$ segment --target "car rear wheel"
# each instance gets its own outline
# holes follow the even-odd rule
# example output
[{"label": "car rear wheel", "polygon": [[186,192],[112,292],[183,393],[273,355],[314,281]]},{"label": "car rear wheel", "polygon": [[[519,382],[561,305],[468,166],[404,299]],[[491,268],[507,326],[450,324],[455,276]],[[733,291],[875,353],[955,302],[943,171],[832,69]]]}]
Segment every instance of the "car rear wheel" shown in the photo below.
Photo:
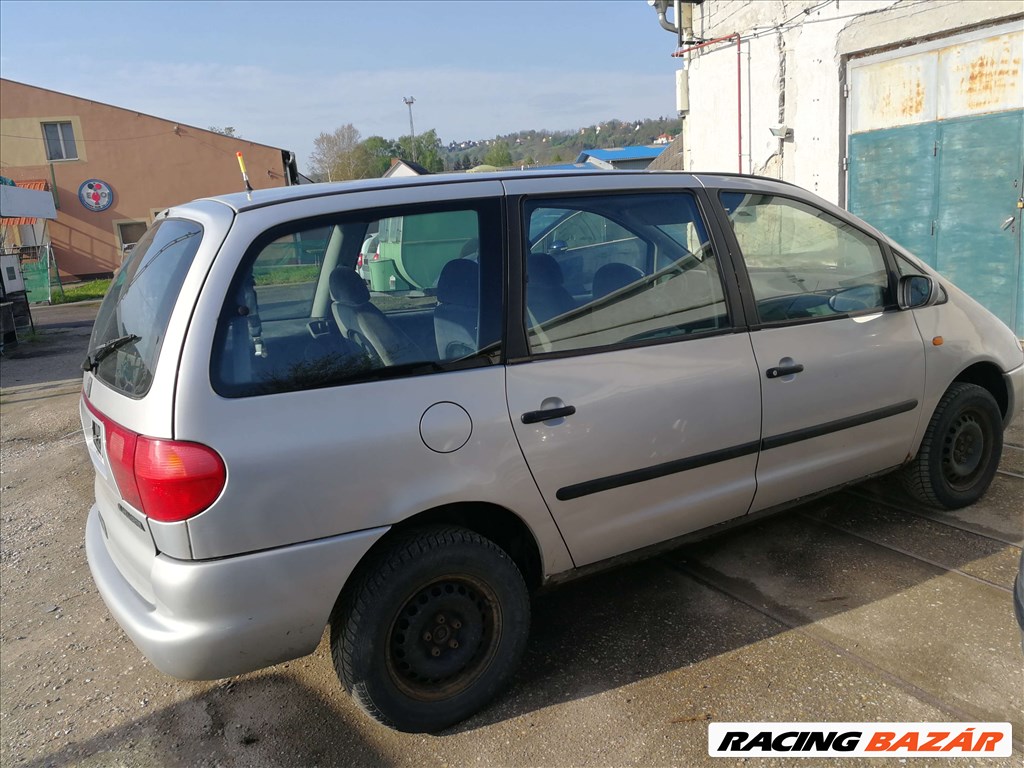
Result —
[{"label": "car rear wheel", "polygon": [[972,504],[983,496],[993,479],[1001,456],[1003,439],[1002,416],[996,401],[988,391],[977,385],[959,382],[950,386],[936,407],[917,455],[903,470],[903,483],[908,492],[922,503],[953,510]]},{"label": "car rear wheel", "polygon": [[529,596],[519,569],[498,545],[465,528],[434,526],[404,533],[369,560],[339,603],[331,620],[331,652],[338,678],[364,711],[384,725],[407,732],[434,732],[477,713],[507,685],[522,656],[529,629]]}]

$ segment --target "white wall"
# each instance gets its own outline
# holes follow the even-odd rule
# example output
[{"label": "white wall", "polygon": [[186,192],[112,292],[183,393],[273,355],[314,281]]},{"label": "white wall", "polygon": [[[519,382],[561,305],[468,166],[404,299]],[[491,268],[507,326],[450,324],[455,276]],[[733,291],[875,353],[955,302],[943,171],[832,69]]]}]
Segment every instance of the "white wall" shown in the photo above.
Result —
[{"label": "white wall", "polygon": [[[843,57],[947,33],[1024,13],[1020,0],[963,3],[956,0],[845,0],[828,2],[767,0],[748,2],[741,0],[708,0],[694,9],[694,33],[705,40],[737,33],[742,35],[741,82],[743,150],[742,171],[786,179],[838,204],[845,179],[842,169],[843,147],[841,72]],[[733,40],[693,52],[686,64],[689,71],[690,111],[684,123],[685,166],[688,170],[737,172],[737,100],[736,45]],[[783,142],[771,136],[769,128],[782,122],[793,129],[793,140]],[[785,99],[780,121],[780,95]]]}]

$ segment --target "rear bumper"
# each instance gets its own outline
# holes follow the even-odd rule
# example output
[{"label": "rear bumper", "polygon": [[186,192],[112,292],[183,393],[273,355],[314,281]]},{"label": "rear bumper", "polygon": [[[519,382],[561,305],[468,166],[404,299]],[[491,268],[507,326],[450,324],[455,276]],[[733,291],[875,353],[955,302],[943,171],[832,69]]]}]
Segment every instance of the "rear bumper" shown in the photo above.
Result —
[{"label": "rear bumper", "polygon": [[214,679],[240,674],[312,653],[319,642],[339,593],[358,561],[388,529],[379,528],[257,553],[210,561],[183,561],[156,554],[151,563],[150,575],[154,604],[139,595],[122,576],[108,552],[97,506],[92,506],[86,528],[86,551],[92,575],[107,608],[144,655],[162,672],[184,679]]}]

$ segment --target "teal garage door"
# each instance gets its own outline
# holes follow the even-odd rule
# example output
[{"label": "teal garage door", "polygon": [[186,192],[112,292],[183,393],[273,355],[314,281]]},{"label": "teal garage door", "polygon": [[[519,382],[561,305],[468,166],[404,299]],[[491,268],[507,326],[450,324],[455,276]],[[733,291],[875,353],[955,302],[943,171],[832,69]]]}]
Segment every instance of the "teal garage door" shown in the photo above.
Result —
[{"label": "teal garage door", "polygon": [[1021,258],[1022,212],[1018,205],[1024,180],[1024,111],[1022,107],[1021,31],[995,35],[990,30],[974,40],[933,43],[921,49],[851,62],[848,147],[848,207],[954,281],[1024,337],[1024,270]]}]

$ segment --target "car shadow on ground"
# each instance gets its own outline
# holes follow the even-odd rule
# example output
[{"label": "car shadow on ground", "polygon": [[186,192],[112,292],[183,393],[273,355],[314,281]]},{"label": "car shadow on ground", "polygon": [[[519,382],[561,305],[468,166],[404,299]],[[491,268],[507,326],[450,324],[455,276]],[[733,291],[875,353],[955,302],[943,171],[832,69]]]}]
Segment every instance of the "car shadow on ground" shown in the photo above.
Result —
[{"label": "car shadow on ground", "polygon": [[[194,684],[207,690],[87,739],[70,742],[60,750],[22,764],[26,768],[45,768],[56,765],[159,765],[167,768],[234,765],[288,766],[365,765],[386,766],[392,763],[360,735],[370,724],[362,722],[354,707],[346,708],[326,699],[286,674],[272,673],[268,675],[213,684]],[[127,700],[138,706],[135,697]]]}]

